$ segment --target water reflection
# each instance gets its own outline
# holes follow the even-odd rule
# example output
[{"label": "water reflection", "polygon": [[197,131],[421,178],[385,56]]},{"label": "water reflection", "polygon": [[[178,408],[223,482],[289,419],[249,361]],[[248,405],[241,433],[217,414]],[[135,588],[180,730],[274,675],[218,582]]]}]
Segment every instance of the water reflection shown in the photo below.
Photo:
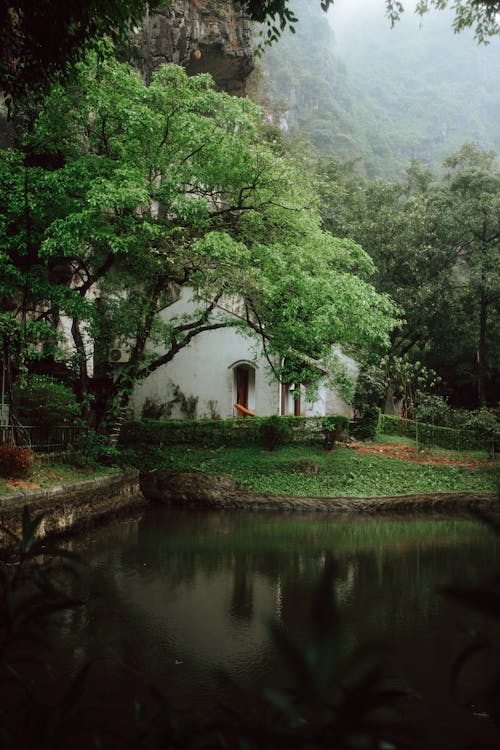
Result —
[{"label": "water reflection", "polygon": [[[118,521],[78,541],[77,548],[92,563],[89,576],[94,595],[85,622],[68,624],[66,636],[69,642],[74,634],[74,657],[83,662],[88,659],[99,664],[98,685],[132,691],[135,676],[160,686],[179,703],[206,705],[221,689],[212,676],[220,667],[239,680],[257,683],[281,680],[284,671],[274,655],[267,624],[273,617],[299,638],[307,627],[312,591],[329,553],[335,556],[338,566],[336,590],[345,626],[344,647],[346,651],[370,642],[388,669],[398,674],[425,697],[415,716],[432,728],[435,737],[425,747],[460,747],[467,736],[475,740],[479,725],[464,713],[457,723],[457,704],[449,689],[449,666],[464,643],[463,629],[469,626],[469,616],[436,594],[440,586],[453,580],[473,579],[499,562],[499,546],[495,537],[480,524],[467,520],[334,519],[330,516],[217,513],[208,514],[155,509],[139,519]],[[478,665],[469,681],[477,680],[484,665]],[[75,633],[83,627],[84,637]]]}]

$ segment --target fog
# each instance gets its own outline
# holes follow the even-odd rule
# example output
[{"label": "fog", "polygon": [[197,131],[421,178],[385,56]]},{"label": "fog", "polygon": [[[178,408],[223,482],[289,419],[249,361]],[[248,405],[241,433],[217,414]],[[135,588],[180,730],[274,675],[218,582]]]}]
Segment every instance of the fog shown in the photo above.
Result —
[{"label": "fog", "polygon": [[439,169],[445,157],[456,151],[467,140],[475,141],[482,147],[500,152],[500,90],[497,83],[497,74],[500,67],[500,38],[493,38],[489,45],[478,45],[471,30],[453,34],[453,11],[432,11],[422,17],[414,13],[416,0],[406,4],[406,11],[392,29],[386,14],[385,0],[337,0],[326,15],[319,10],[319,0],[295,0],[294,7],[299,18],[295,35],[289,34],[270,51],[265,66],[274,92],[281,101],[288,102],[288,111],[283,120],[288,128],[298,127],[320,152],[343,159],[359,159],[369,176],[389,177],[403,174],[412,158],[433,169]]}]

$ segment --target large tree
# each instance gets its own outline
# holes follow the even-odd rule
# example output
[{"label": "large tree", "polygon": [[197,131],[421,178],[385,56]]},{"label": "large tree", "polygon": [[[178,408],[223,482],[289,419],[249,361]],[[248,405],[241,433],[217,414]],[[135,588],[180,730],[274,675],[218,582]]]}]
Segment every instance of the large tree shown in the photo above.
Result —
[{"label": "large tree", "polygon": [[[313,191],[304,168],[296,166],[273,134],[269,141],[261,128],[261,112],[251,102],[215,92],[209,75],[189,78],[180,67],[163,66],[148,88],[130,67],[109,59],[96,59],[90,64],[80,64],[71,85],[55,86],[22,150],[3,153],[0,251],[3,255],[3,296],[15,302],[17,315],[22,321],[69,322],[75,350],[71,363],[82,397],[93,387],[88,375],[86,337],[93,339],[103,362],[107,351],[119,337],[129,349],[129,361],[113,382],[114,395],[125,406],[133,383],[167,362],[200,332],[235,324],[234,316],[220,316],[221,298],[242,300],[241,324],[261,332],[269,354],[289,359],[298,352],[314,360],[327,355],[334,342],[365,346],[387,340],[393,309],[387,297],[377,294],[367,280],[374,266],[357,243],[339,240],[321,230]],[[192,288],[199,304],[194,315],[162,322],[158,313],[169,306],[184,287]]]},{"label": "large tree", "polygon": [[430,203],[433,225],[439,244],[453,260],[453,285],[461,299],[464,322],[471,333],[471,347],[475,362],[471,369],[477,384],[477,397],[480,405],[486,405],[486,382],[499,375],[500,330],[498,324],[500,305],[500,173],[495,152],[482,150],[474,143],[467,143],[455,154],[445,160],[446,171],[443,183],[433,189]]},{"label": "large tree", "polygon": [[[333,162],[323,168],[323,215],[325,227],[334,233],[349,236],[362,245],[374,260],[377,269],[374,282],[378,290],[390,294],[402,310],[405,323],[391,335],[391,353],[393,357],[409,357],[437,371],[460,404],[494,402],[500,367],[498,356],[500,349],[498,318],[500,291],[498,268],[500,232],[500,177],[493,153],[482,151],[474,144],[467,144],[445,162],[445,176],[440,179],[415,164],[410,167],[405,181],[395,183],[367,182],[358,177],[352,165],[343,165]],[[471,385],[476,385],[476,395],[472,393]]]},{"label": "large tree", "polygon": [[351,237],[366,249],[376,266],[374,282],[379,290],[391,295],[404,313],[404,324],[393,331],[391,345],[392,354],[396,357],[404,356],[413,349],[423,347],[429,339],[437,318],[443,315],[449,302],[449,282],[455,256],[452,251],[435,242],[429,210],[429,189],[433,176],[414,163],[409,169],[406,180],[401,182],[366,181],[358,175],[353,164],[341,164],[333,161],[323,166],[322,213],[325,228],[337,235]]}]

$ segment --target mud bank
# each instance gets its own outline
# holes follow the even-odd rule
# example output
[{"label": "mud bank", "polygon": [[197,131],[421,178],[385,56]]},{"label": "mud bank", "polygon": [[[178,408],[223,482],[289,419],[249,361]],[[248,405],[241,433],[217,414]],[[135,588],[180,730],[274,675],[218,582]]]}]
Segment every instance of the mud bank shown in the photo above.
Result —
[{"label": "mud bank", "polygon": [[146,500],[175,506],[202,509],[235,509],[249,511],[288,511],[377,514],[382,512],[389,513],[472,513],[476,511],[491,512],[500,511],[500,501],[494,492],[457,492],[362,498],[358,497],[298,497],[257,493],[238,486],[233,478],[225,476],[212,476],[199,473],[154,471],[140,474],[140,486]]},{"label": "mud bank", "polygon": [[[46,537],[63,535],[73,531],[88,528],[105,520],[145,506],[146,502],[139,486],[139,473],[135,470],[129,470],[118,473],[80,482],[43,489],[20,491],[0,497],[0,522],[15,534],[19,534],[21,530],[23,508],[27,506],[32,516],[42,512],[46,513],[39,528],[39,536]],[[7,538],[5,534],[0,539],[0,547],[7,546]]]}]

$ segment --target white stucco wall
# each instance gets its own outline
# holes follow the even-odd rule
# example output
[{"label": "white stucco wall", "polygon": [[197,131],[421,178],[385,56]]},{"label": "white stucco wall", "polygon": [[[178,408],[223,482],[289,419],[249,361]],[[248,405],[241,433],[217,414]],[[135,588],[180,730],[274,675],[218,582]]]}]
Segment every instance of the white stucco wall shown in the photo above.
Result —
[{"label": "white stucco wall", "polygon": [[[187,397],[197,397],[196,418],[215,417],[227,418],[238,415],[233,405],[236,401],[236,383],[235,368],[242,363],[254,368],[256,383],[251,382],[248,407],[259,416],[268,416],[279,412],[279,384],[273,379],[267,362],[262,355],[259,338],[256,334],[250,337],[233,328],[224,328],[202,333],[193,338],[189,346],[179,352],[168,364],[161,367],[138,385],[134,391],[131,404],[135,417],[141,417],[144,402],[148,399],[158,404],[166,404],[174,398],[175,386]],[[194,312],[196,306],[185,292],[180,299],[163,313],[165,319]],[[185,417],[177,403],[172,406],[171,417]]]},{"label": "white stucco wall", "polygon": [[[352,407],[346,403],[334,388],[326,386],[324,396],[326,413],[330,415],[340,415],[352,418],[354,413]],[[335,346],[333,350],[333,355],[337,360],[339,364],[349,378],[355,383],[358,377],[359,371],[359,365],[355,360],[343,353],[339,346]]]},{"label": "white stucco wall", "polygon": [[[224,418],[238,415],[233,405],[236,401],[235,365],[242,364],[252,365],[255,369],[255,392],[250,391],[249,406],[258,416],[265,416],[277,413],[279,384],[272,380],[263,360],[255,361],[250,340],[234,329],[221,329],[203,333],[194,338],[190,345],[178,353],[170,363],[161,367],[140,384],[134,391],[132,402],[135,417],[140,417],[144,403],[147,398],[159,404],[168,403],[174,396],[175,385],[186,397],[197,396],[198,400],[196,411],[197,418],[218,416]],[[178,404],[173,404],[171,417],[186,417],[181,412]]]},{"label": "white stucco wall", "polygon": [[[189,346],[181,350],[168,364],[161,367],[136,386],[130,402],[134,418],[141,418],[146,400],[158,405],[170,405],[166,416],[181,418],[188,416],[183,410],[179,399],[175,400],[176,386],[186,399],[197,397],[195,418],[227,418],[239,415],[233,405],[237,402],[235,369],[240,365],[253,367],[249,391],[248,408],[258,416],[268,416],[281,413],[281,386],[275,379],[263,352],[260,338],[257,334],[250,336],[235,328],[225,328],[205,332],[194,337]],[[319,386],[316,400],[308,402],[303,387],[301,391],[301,413],[306,416],[322,416],[326,414],[343,414],[351,417],[352,409],[323,381]],[[179,300],[162,313],[164,320],[191,314],[199,307],[199,303],[194,303],[189,292],[184,291]],[[289,397],[287,411],[293,415],[293,398]],[[355,362],[341,355],[355,371],[357,366]]]}]

